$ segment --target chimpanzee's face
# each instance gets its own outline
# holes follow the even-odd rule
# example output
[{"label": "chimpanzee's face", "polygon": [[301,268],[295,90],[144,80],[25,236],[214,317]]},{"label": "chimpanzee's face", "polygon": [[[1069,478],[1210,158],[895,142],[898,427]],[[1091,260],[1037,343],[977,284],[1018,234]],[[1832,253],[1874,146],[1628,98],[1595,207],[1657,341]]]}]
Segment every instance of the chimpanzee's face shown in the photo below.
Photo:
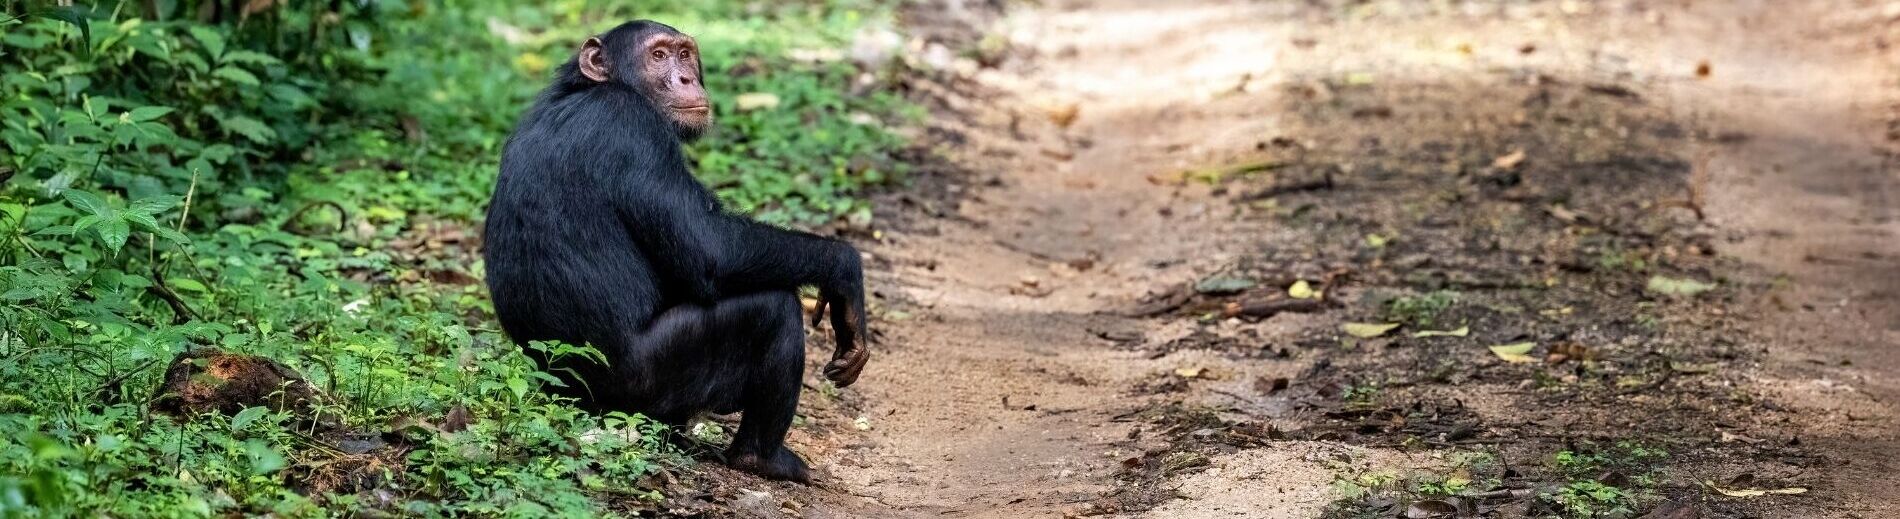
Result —
[{"label": "chimpanzee's face", "polygon": [[701,81],[701,68],[696,42],[690,37],[683,34],[658,33],[651,36],[640,43],[636,52],[642,63],[640,78],[645,84],[636,86],[647,93],[672,119],[683,135],[696,136],[710,126],[712,119],[707,93]]},{"label": "chimpanzee's face", "polygon": [[578,61],[581,74],[596,82],[620,82],[638,90],[672,121],[681,139],[693,140],[711,126],[712,118],[708,96],[701,80],[702,69],[696,42],[689,36],[666,28],[641,33],[630,49],[608,49],[600,38],[589,38],[582,47]]}]

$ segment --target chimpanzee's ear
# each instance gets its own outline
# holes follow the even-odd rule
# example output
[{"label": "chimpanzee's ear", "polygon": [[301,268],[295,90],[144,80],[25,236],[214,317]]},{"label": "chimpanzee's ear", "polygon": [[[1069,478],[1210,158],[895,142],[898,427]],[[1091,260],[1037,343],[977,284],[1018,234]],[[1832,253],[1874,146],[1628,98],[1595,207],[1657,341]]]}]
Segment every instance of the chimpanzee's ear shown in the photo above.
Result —
[{"label": "chimpanzee's ear", "polygon": [[609,80],[608,60],[600,38],[589,38],[583,44],[578,55],[578,67],[581,74],[588,78],[597,82],[604,82]]}]

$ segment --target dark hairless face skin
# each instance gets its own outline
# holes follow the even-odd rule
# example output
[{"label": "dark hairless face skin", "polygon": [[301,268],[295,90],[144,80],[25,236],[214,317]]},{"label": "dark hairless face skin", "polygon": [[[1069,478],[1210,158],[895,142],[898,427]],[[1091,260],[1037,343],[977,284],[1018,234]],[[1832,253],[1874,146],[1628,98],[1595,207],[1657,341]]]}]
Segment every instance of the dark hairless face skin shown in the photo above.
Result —
[{"label": "dark hairless face skin", "polygon": [[643,70],[637,75],[644,84],[638,86],[660,107],[665,110],[684,135],[697,136],[711,126],[712,119],[708,96],[701,80],[702,72],[696,40],[684,34],[660,32],[639,41],[635,48],[619,50],[640,58],[636,60],[609,59],[610,52],[599,38],[590,38],[581,47],[578,61],[580,73],[591,80],[605,82],[612,80],[611,62],[636,62]]}]

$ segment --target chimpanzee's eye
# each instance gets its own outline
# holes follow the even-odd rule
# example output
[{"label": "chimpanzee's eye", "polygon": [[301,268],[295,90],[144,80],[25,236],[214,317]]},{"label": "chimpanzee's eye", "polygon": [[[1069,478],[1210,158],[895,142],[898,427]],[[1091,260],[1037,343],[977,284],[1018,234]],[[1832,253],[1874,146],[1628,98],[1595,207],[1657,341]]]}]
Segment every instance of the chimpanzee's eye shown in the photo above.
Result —
[{"label": "chimpanzee's eye", "polygon": [[662,60],[666,58],[666,52],[661,49],[656,49],[652,51],[652,55],[653,59],[658,60]]}]

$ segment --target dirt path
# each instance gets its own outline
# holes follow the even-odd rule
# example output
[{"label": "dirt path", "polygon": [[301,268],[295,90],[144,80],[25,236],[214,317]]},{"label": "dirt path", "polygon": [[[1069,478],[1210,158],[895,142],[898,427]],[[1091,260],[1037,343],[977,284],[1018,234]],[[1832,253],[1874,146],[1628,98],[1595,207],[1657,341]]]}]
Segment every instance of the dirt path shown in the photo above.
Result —
[{"label": "dirt path", "polygon": [[[1842,2],[1462,2],[1443,9],[1421,3],[1076,0],[1014,10],[996,26],[1021,50],[1007,63],[938,94],[948,158],[973,176],[906,211],[926,214],[871,247],[882,311],[883,351],[850,398],[869,430],[825,436],[819,462],[832,476],[804,517],[1046,517],[1119,513],[1171,517],[1313,517],[1345,498],[1338,483],[1381,470],[1443,470],[1462,445],[1496,445],[1497,456],[1537,460],[1578,440],[1616,442],[1618,432],[1677,448],[1654,500],[1703,504],[1722,516],[1885,517],[1900,513],[1892,471],[1900,365],[1900,184],[1887,127],[1896,115],[1896,56],[1879,38],[1900,38],[1876,3]],[[1452,273],[1476,341],[1578,342],[1621,360],[1527,374],[1477,348],[1412,339],[1340,340],[1338,322],[1376,319],[1382,289],[1417,295],[1404,280],[1428,267]],[[1327,270],[1353,270],[1363,286],[1341,289],[1342,310],[1258,320],[1123,317],[1152,293],[1264,263],[1316,280]],[[1749,501],[1710,499],[1695,483],[1739,476],[1815,487],[1809,496]],[[1724,296],[1697,304],[1642,300],[1641,281],[1653,275],[1721,278]],[[1534,275],[1544,287],[1577,286],[1573,291],[1529,296],[1455,278],[1467,272]],[[1296,193],[1259,201],[1239,194],[1296,183],[1316,172],[1342,176],[1341,195]],[[1264,179],[1181,180],[1180,172],[1237,162],[1278,168]],[[1465,224],[1489,226],[1469,238],[1543,240],[1541,246],[1445,249]],[[1376,407],[1404,401],[1411,424],[1365,435]],[[1627,271],[1594,264],[1624,247],[1654,266]],[[1471,196],[1508,200],[1420,216],[1415,210]],[[1378,393],[1341,409],[1310,402],[1343,389]],[[1592,263],[1541,261],[1559,241]],[[1360,237],[1378,234],[1435,245],[1364,246]],[[1509,316],[1524,301],[1551,302],[1542,319]],[[1669,208],[1677,195],[1707,211],[1706,223]],[[1456,357],[1451,382],[1415,380]],[[1458,180],[1394,181],[1443,170]],[[1500,166],[1512,150],[1532,152],[1522,165]],[[1659,373],[1645,369],[1654,355],[1669,355]],[[1358,432],[1323,432],[1344,419]],[[1261,388],[1291,378],[1291,389]]]},{"label": "dirt path", "polygon": [[[1127,60],[1175,63],[1207,76],[1229,76],[1221,57],[1178,47],[1130,45],[1125,36],[1131,27],[1145,27],[1156,40],[1211,31],[1246,40],[1246,5],[1210,2],[1159,12],[1133,1],[1089,11],[1060,9],[1019,14],[1010,23],[1034,38],[1040,81],[1030,82],[1001,71],[981,78],[1011,99],[963,100],[976,124],[961,129],[971,142],[956,154],[994,178],[971,192],[950,217],[892,237],[873,253],[891,269],[877,280],[912,318],[886,325],[889,351],[877,360],[881,370],[862,384],[873,428],[862,448],[850,448],[836,475],[854,492],[908,514],[984,517],[1038,517],[1080,508],[1110,489],[1108,477],[1119,460],[1133,455],[1127,443],[1135,424],[1116,417],[1141,409],[1141,400],[1124,394],[1137,380],[1174,365],[1134,351],[1111,349],[1109,338],[1146,325],[1109,314],[1152,286],[1186,280],[1221,261],[1221,251],[1240,244],[1223,240],[1222,226],[1233,226],[1207,188],[1157,189],[1149,175],[1174,171],[1240,146],[1251,146],[1265,120],[1259,106],[1205,103],[1205,89],[1185,88],[1179,77],[1146,76],[1124,66]],[[1042,112],[1082,106],[1073,126],[1063,129]],[[1014,118],[1017,132],[985,124]]]}]

